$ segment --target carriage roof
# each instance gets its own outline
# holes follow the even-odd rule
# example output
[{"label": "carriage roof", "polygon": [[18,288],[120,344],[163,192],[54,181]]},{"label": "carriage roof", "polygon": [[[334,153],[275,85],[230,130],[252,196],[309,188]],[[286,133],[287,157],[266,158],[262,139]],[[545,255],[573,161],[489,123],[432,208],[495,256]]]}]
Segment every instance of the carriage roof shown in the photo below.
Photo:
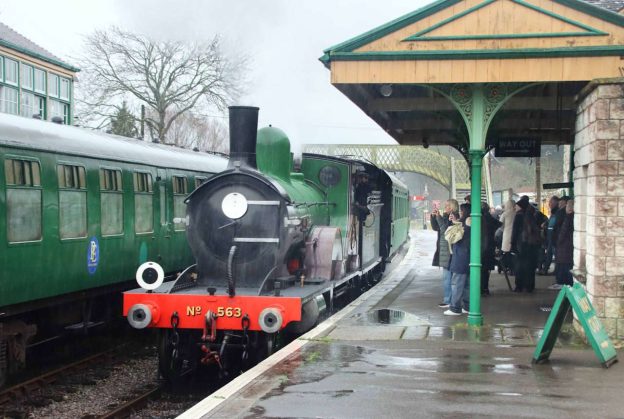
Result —
[{"label": "carriage roof", "polygon": [[22,149],[27,149],[60,154],[65,154],[107,160],[170,168],[215,173],[226,169],[227,163],[227,158],[202,152],[196,152],[176,147],[114,135],[106,134],[91,130],[6,114],[0,114],[0,146]]}]

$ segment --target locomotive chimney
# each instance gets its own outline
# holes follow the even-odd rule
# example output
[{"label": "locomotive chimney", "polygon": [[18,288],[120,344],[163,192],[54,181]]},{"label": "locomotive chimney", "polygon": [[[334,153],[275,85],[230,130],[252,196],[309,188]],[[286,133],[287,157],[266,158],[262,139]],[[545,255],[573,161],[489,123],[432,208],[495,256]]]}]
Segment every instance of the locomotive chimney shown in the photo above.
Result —
[{"label": "locomotive chimney", "polygon": [[230,158],[228,167],[233,167],[236,162],[240,162],[240,167],[247,167],[256,168],[256,146],[259,108],[246,106],[229,106],[230,152]]}]

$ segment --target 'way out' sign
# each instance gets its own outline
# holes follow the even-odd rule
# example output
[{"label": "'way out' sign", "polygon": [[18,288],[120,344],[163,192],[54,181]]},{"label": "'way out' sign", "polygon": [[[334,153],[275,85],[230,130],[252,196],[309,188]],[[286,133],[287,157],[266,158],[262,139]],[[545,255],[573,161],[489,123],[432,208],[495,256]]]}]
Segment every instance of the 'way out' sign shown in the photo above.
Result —
[{"label": "'way out' sign", "polygon": [[607,368],[617,361],[617,354],[602,324],[599,320],[588,297],[580,283],[575,282],[573,286],[564,286],[559,293],[533,356],[533,362],[537,363],[547,360],[551,353],[562,325],[571,307],[576,314],[579,321],[583,327],[587,338],[603,366]]},{"label": "'way out' sign", "polygon": [[495,148],[495,157],[541,157],[541,142],[539,138],[531,137],[502,137],[497,140]]}]

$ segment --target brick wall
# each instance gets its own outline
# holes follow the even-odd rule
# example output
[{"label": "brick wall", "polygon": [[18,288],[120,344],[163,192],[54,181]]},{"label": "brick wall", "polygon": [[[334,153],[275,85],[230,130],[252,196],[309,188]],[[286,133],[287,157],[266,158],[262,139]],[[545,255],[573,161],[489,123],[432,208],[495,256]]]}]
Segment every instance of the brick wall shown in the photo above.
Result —
[{"label": "brick wall", "polygon": [[581,93],[577,110],[576,131],[574,146],[574,171],[575,215],[574,254],[575,270],[586,272],[586,289],[597,313],[612,338],[624,339],[624,84],[609,82],[594,82]]}]

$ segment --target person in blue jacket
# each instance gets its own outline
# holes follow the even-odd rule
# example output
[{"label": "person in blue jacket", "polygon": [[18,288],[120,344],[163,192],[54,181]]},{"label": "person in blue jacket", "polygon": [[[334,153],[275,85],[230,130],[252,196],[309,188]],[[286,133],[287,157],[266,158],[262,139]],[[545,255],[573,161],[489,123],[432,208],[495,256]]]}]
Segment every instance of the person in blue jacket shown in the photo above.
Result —
[{"label": "person in blue jacket", "polygon": [[462,238],[452,244],[452,255],[449,269],[451,273],[451,300],[449,309],[444,312],[444,315],[453,316],[457,316],[463,313],[468,313],[469,289],[468,277],[469,273],[470,247],[470,207],[467,203],[460,206],[460,219],[458,220],[453,216],[449,217],[454,224],[460,224],[463,229],[463,233]]}]

